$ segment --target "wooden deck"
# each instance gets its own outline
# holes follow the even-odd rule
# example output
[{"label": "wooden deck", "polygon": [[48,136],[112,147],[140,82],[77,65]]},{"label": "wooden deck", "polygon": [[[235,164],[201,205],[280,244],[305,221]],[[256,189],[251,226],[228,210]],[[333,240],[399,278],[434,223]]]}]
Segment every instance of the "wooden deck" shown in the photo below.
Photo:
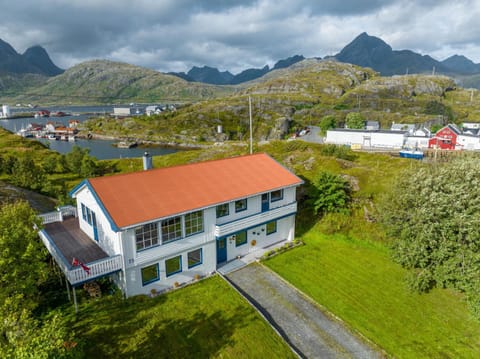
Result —
[{"label": "wooden deck", "polygon": [[85,264],[109,257],[101,248],[80,229],[78,219],[74,217],[69,217],[60,222],[49,223],[44,225],[44,229],[55,245],[61,253],[67,262],[66,264],[70,266],[74,257]]}]

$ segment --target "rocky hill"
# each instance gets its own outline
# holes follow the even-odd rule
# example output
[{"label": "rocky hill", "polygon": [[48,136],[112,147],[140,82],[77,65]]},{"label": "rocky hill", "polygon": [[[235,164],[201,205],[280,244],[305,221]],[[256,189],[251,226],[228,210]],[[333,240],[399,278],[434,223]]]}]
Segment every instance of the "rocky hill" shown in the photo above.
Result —
[{"label": "rocky hill", "polygon": [[[342,125],[348,112],[360,112],[366,119],[379,121],[383,128],[389,128],[393,122],[408,123],[422,123],[433,120],[448,120],[447,115],[458,121],[467,118],[480,121],[480,103],[472,102],[468,91],[456,88],[453,79],[443,76],[417,75],[382,77],[371,69],[334,61],[308,59],[286,68],[273,71],[262,77],[246,84],[236,92],[227,96],[200,102],[182,108],[174,113],[170,112],[150,117],[133,117],[122,122],[107,118],[102,118],[85,123],[85,131],[105,135],[172,144],[198,144],[227,141],[243,141],[248,138],[249,126],[248,96],[252,99],[253,127],[255,140],[284,139],[297,129],[316,124],[326,115],[334,116],[338,124]],[[222,127],[222,132],[218,133],[218,126]]]},{"label": "rocky hill", "polygon": [[62,74],[47,80],[43,86],[30,88],[26,93],[16,97],[15,101],[25,103],[40,100],[44,103],[98,103],[155,102],[171,101],[182,102],[196,101],[215,97],[233,92],[232,88],[215,86],[197,83],[190,83],[175,76],[160,73],[156,71],[123,63],[101,60],[92,60],[72,67]]}]

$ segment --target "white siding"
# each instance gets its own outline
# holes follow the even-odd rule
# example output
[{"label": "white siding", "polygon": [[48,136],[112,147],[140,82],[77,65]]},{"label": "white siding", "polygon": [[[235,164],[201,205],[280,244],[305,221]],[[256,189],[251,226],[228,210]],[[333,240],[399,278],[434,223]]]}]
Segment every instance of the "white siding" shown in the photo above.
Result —
[{"label": "white siding", "polygon": [[77,203],[77,209],[80,228],[93,240],[94,238],[93,227],[83,219],[81,204],[83,204],[95,213],[96,217],[98,238],[98,244],[108,255],[112,256],[118,254],[123,254],[118,233],[113,231],[109,222],[88,188],[86,186],[76,194]]},{"label": "white siding", "polygon": [[[228,223],[229,228],[241,230],[251,226],[249,219],[259,217],[255,223],[251,222],[256,227],[248,229],[246,244],[236,247],[234,240],[227,240],[227,261],[283,240],[293,240],[295,224],[296,198],[296,187],[287,188],[283,189],[283,199],[269,203],[269,211],[262,213],[261,195],[256,195],[247,199],[247,210],[235,213],[234,201],[229,203],[230,209],[230,215],[216,219],[216,206],[211,207],[204,210],[204,228],[203,232],[174,241],[138,251],[136,249],[135,229],[133,228],[117,233],[111,229],[111,225],[88,188],[84,187],[76,193],[80,227],[87,235],[93,239],[93,227],[83,220],[81,203],[90,208],[96,215],[99,240],[99,244],[109,255],[122,254],[124,262],[122,272],[113,275],[114,280],[126,296],[151,293],[152,288],[159,292],[172,287],[176,284],[182,284],[194,280],[196,275],[205,276],[215,271],[217,266],[217,240],[215,233],[219,225]],[[159,269],[159,279],[143,286],[142,280],[141,269],[158,263]],[[165,260],[180,255],[182,259],[182,272],[166,277]],[[188,264],[188,253],[199,248],[202,249],[202,263],[189,269]],[[283,217],[277,220],[277,231],[267,236],[265,221],[271,219],[274,214],[274,218]],[[161,243],[161,221],[158,221],[159,243]],[[252,246],[253,240],[257,242]]]},{"label": "white siding", "polygon": [[[255,251],[260,248],[264,248],[281,241],[286,240],[290,241],[294,239],[294,235],[295,215],[294,215],[277,220],[277,231],[268,235],[266,233],[266,224],[261,225],[247,230],[247,243],[244,244],[237,247],[233,235],[228,236],[226,241],[227,247],[227,261],[233,260],[238,256],[242,256]],[[255,240],[255,244],[251,243]]]},{"label": "white siding", "polygon": [[480,150],[480,137],[474,136],[459,135],[457,138],[457,145],[461,145],[459,149],[468,150]]},{"label": "white siding", "polygon": [[325,142],[340,145],[360,145],[363,147],[396,148],[402,148],[404,144],[406,136],[405,133],[396,131],[389,132],[383,131],[348,131],[328,130]]},{"label": "white siding", "polygon": [[410,136],[406,138],[405,146],[411,148],[427,149],[428,147],[429,137],[424,137]]}]

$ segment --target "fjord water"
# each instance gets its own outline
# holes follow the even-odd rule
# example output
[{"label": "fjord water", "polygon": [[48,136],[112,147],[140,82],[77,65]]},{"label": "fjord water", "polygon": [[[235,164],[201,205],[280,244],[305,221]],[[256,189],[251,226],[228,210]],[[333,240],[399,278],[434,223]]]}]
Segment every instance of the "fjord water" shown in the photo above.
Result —
[{"label": "fjord water", "polygon": [[[126,148],[117,148],[114,144],[119,141],[111,140],[96,140],[78,139],[74,142],[33,138],[30,140],[37,140],[47,145],[51,149],[63,154],[70,152],[74,145],[84,148],[88,148],[92,156],[98,159],[107,159],[128,158],[141,157],[146,150],[152,155],[162,155],[177,152],[177,149],[157,146]],[[49,117],[34,118],[0,119],[0,125],[4,128],[14,133],[23,128],[26,128],[30,123],[45,124],[50,121],[61,123],[68,127],[68,121],[74,119],[83,122],[94,114],[108,114],[113,112],[113,107],[109,106],[86,107],[76,106],[78,107],[49,107],[48,110],[53,111],[63,111],[79,115],[72,116],[57,117],[47,118]],[[15,112],[34,111],[31,109],[22,109],[24,110],[13,109],[13,115]]]}]

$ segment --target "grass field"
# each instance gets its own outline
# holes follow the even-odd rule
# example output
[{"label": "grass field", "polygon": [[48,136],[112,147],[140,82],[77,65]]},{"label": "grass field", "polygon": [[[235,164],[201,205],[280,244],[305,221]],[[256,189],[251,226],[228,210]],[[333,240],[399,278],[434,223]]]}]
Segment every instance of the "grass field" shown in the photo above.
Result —
[{"label": "grass field", "polygon": [[252,308],[232,289],[220,277],[212,277],[185,288],[153,298],[140,296],[124,300],[113,297],[82,303],[77,318],[73,314],[68,319],[70,326],[74,329],[84,348],[86,358],[296,358],[284,342]]},{"label": "grass field", "polygon": [[385,350],[389,356],[400,358],[480,358],[480,323],[471,317],[462,296],[457,293],[447,290],[436,289],[427,294],[416,294],[409,291],[404,280],[407,272],[391,261],[385,245],[357,240],[338,235],[328,236],[322,235],[315,226],[302,237],[306,245],[266,261],[265,264],[330,311],[345,321],[349,327],[353,328]]}]

